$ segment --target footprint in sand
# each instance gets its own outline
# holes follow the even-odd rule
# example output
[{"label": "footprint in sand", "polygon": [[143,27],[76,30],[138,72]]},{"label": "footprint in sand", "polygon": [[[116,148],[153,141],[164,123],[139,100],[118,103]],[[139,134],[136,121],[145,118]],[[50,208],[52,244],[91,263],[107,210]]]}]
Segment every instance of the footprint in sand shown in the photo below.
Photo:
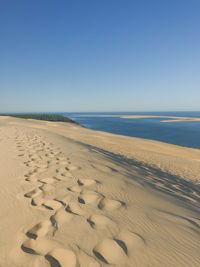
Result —
[{"label": "footprint in sand", "polygon": [[40,195],[38,196],[37,196],[33,198],[32,197],[31,204],[33,206],[41,206],[44,202],[45,201]]},{"label": "footprint in sand", "polygon": [[101,215],[94,215],[90,216],[87,220],[91,227],[95,229],[104,229],[108,227],[116,227],[116,225],[112,220],[105,216]]},{"label": "footprint in sand", "polygon": [[48,209],[51,210],[57,210],[61,208],[62,206],[63,205],[59,202],[55,200],[46,200],[48,201],[44,201],[42,204],[42,206],[43,206]]},{"label": "footprint in sand", "polygon": [[63,248],[56,248],[46,254],[45,258],[50,262],[51,266],[64,267],[75,267],[77,266],[77,262],[75,253],[71,250]]},{"label": "footprint in sand", "polygon": [[[62,161],[58,159],[57,160],[57,161],[60,166],[65,166],[63,165],[67,166],[69,165],[67,161],[66,160],[62,160]],[[68,171],[70,169],[67,167],[66,167]]]},{"label": "footprint in sand", "polygon": [[66,180],[62,177],[62,178],[55,176],[53,176],[53,178],[54,180],[59,182],[60,181]]},{"label": "footprint in sand", "polygon": [[40,190],[44,192],[48,192],[51,191],[54,187],[50,184],[44,184],[38,188],[40,189]]},{"label": "footprint in sand", "polygon": [[90,256],[81,249],[79,248],[81,247],[77,246],[77,251],[78,249],[77,256],[79,264],[80,267],[101,267],[101,266],[94,258]]},{"label": "footprint in sand", "polygon": [[91,179],[87,179],[81,178],[80,179],[79,178],[77,182],[79,186],[91,186],[97,183],[101,183],[97,180]]},{"label": "footprint in sand", "polygon": [[48,155],[49,158],[53,158],[55,155],[50,152]]},{"label": "footprint in sand", "polygon": [[120,208],[120,207],[125,205],[125,203],[121,201],[117,200],[110,199],[104,198],[99,202],[98,208],[102,210],[106,210],[109,211],[114,210]]},{"label": "footprint in sand", "polygon": [[74,215],[72,213],[66,212],[67,211],[63,208],[59,210],[58,209],[55,214],[51,216],[50,220],[51,220],[53,226],[57,229],[64,224],[70,222],[72,219]]},{"label": "footprint in sand", "polygon": [[48,232],[50,228],[52,225],[50,221],[51,220],[45,220],[37,224],[29,230],[28,231],[26,234],[29,238],[36,239],[40,237],[41,237],[45,236]]},{"label": "footprint in sand", "polygon": [[[58,157],[58,155],[60,154],[56,153],[56,157],[57,155],[56,159],[62,162],[66,161],[66,158],[64,157],[60,157],[62,156]],[[60,151],[60,153],[61,153],[61,152]]]},{"label": "footprint in sand", "polygon": [[29,239],[24,242],[21,247],[21,248],[24,252],[36,255],[40,255],[44,256],[50,251],[54,249],[60,245],[57,242],[49,240],[44,237],[41,237],[41,238],[34,240],[36,239]]},{"label": "footprint in sand", "polygon": [[35,166],[38,167],[38,173],[42,173],[46,171],[48,169],[48,165],[44,165],[40,166]]},{"label": "footprint in sand", "polygon": [[34,168],[25,175],[26,176],[34,175],[38,172],[38,168],[36,167]]},{"label": "footprint in sand", "polygon": [[80,171],[81,167],[78,167],[70,164],[67,168],[68,168],[68,171],[73,171],[77,169],[79,169]]},{"label": "footprint in sand", "polygon": [[55,179],[53,178],[42,178],[44,179],[39,179],[38,181],[45,184],[51,184],[55,182]]},{"label": "footprint in sand", "polygon": [[88,190],[86,191],[82,191],[79,196],[78,199],[79,203],[85,204],[89,204],[97,201],[101,199],[103,196],[98,193],[94,191],[90,191]]},{"label": "footprint in sand", "polygon": [[80,193],[82,191],[81,187],[77,185],[74,185],[67,188],[67,189],[72,192]]},{"label": "footprint in sand", "polygon": [[24,195],[24,197],[29,198],[33,198],[39,196],[41,194],[41,190],[39,188],[35,188],[37,189],[34,189]]},{"label": "footprint in sand", "polygon": [[94,255],[100,260],[105,263],[108,264],[125,264],[128,259],[127,255],[128,256],[134,256],[137,250],[145,248],[145,244],[144,240],[141,236],[136,233],[131,232],[127,230],[123,230],[118,234],[116,238],[112,239],[105,239],[100,242],[93,250]]},{"label": "footprint in sand", "polygon": [[62,181],[70,181],[68,180],[73,178],[71,174],[72,173],[58,173],[57,175],[56,173],[56,178],[61,180]]},{"label": "footprint in sand", "polygon": [[114,239],[103,239],[93,250],[93,252],[97,259],[98,259],[104,263],[109,264],[122,264],[127,261],[127,252],[125,247]]},{"label": "footprint in sand", "polygon": [[84,179],[78,179],[77,182],[78,185],[74,185],[67,188],[68,190],[73,192],[80,193],[82,190],[83,185],[84,187],[88,187],[93,185],[97,183],[101,183],[99,181],[92,179],[86,179],[82,178]]},{"label": "footprint in sand", "polygon": [[[62,154],[62,152],[58,150],[56,151],[55,149],[54,155],[57,156],[61,154]],[[58,158],[58,160],[59,160],[59,159]]]},{"label": "footprint in sand", "polygon": [[131,232],[127,230],[122,230],[117,236],[115,239],[118,243],[121,243],[126,251],[127,254],[130,254],[131,252],[135,253],[137,250],[142,249],[145,247],[145,242],[144,240],[139,234]]},{"label": "footprint in sand", "polygon": [[30,182],[36,182],[37,180],[37,179],[36,175],[28,175],[30,176],[26,176],[25,181]]},{"label": "footprint in sand", "polygon": [[63,168],[57,168],[56,171],[57,175],[59,173],[61,176],[72,177],[72,176],[67,167]]},{"label": "footprint in sand", "polygon": [[29,162],[25,162],[27,163],[24,163],[26,167],[34,167],[32,166],[31,166]]},{"label": "footprint in sand", "polygon": [[72,199],[71,195],[68,194],[66,195],[54,198],[54,200],[59,202],[64,206],[65,206],[70,203],[71,199]]},{"label": "footprint in sand", "polygon": [[71,202],[66,206],[65,210],[67,210],[65,211],[76,215],[84,215],[85,213],[76,202]]}]

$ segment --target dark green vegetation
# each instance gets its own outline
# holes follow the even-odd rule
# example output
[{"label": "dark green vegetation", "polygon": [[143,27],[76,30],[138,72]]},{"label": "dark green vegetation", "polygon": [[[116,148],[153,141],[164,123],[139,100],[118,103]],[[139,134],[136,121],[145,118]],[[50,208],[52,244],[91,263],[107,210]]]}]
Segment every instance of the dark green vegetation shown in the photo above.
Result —
[{"label": "dark green vegetation", "polygon": [[63,115],[53,114],[1,114],[1,116],[8,116],[20,118],[27,119],[32,119],[48,121],[60,122],[64,122],[77,123],[71,119],[67,117],[61,116]]}]

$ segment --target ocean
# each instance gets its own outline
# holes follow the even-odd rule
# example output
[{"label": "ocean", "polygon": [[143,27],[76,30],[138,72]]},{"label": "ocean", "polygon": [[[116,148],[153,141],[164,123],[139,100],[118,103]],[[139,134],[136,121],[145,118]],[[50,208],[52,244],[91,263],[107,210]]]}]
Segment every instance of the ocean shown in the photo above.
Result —
[{"label": "ocean", "polygon": [[99,115],[143,115],[166,116],[191,117],[200,118],[200,112],[122,112],[88,113],[58,113],[73,119],[80,124],[85,127],[96,130],[101,131],[128,136],[149,139],[187,147],[200,148],[200,121],[178,122],[161,122],[164,118],[152,118],[130,119],[125,119],[117,117],[99,117]]}]

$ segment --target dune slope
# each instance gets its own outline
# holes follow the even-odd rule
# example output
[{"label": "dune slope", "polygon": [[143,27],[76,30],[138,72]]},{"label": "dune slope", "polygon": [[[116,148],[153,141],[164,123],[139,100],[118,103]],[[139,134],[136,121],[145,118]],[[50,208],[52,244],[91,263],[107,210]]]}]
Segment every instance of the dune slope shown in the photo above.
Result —
[{"label": "dune slope", "polygon": [[158,142],[120,136],[89,130],[73,124],[27,120],[5,117],[1,117],[0,122],[0,219],[0,266],[7,267],[49,267],[79,267],[116,266],[120,267],[135,266],[200,266],[200,248],[199,235],[200,231],[199,200],[200,191],[199,187],[200,175],[199,169],[200,150],[179,147]]}]

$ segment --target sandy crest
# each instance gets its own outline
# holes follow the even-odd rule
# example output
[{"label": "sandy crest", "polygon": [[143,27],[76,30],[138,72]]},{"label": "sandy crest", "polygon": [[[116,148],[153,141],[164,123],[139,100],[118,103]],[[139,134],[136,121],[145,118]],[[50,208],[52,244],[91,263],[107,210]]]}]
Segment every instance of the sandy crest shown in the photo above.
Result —
[{"label": "sandy crest", "polygon": [[78,126],[64,123],[53,123],[13,118],[1,118],[0,123],[0,214],[1,218],[0,223],[0,266],[7,267],[47,267],[69,267],[129,266],[200,266],[200,248],[199,235],[200,231],[199,198],[199,150],[179,147],[158,142],[120,136],[88,130]]}]

